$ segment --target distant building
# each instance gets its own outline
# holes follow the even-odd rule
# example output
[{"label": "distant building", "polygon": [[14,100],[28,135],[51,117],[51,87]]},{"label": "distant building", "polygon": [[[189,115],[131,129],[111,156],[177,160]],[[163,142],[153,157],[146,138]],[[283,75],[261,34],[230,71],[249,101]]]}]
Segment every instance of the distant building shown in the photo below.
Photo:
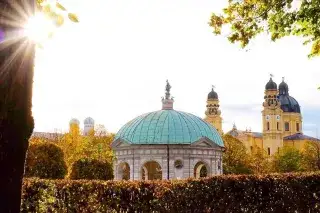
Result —
[{"label": "distant building", "polygon": [[262,113],[262,122],[263,124],[262,133],[256,132],[251,132],[251,130],[242,131],[237,129],[235,125],[234,125],[232,130],[226,133],[237,138],[243,142],[249,152],[254,150],[256,146],[264,149],[270,156],[277,152],[284,146],[292,146],[300,150],[302,149],[307,141],[313,141],[320,142],[320,140],[303,134],[302,125],[302,117],[299,103],[293,97],[289,95],[289,86],[282,80],[278,87],[271,77],[265,86],[264,99]]}]

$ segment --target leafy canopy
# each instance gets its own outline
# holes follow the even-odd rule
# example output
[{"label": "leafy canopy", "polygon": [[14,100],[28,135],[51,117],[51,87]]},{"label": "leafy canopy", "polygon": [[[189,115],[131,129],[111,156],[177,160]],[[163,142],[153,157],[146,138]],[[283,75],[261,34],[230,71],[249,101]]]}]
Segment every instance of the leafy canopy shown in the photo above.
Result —
[{"label": "leafy canopy", "polygon": [[277,172],[296,172],[304,170],[302,166],[303,155],[302,154],[299,150],[294,147],[282,147],[279,152],[274,155],[273,163],[274,169]]},{"label": "leafy canopy", "polygon": [[312,43],[312,47],[308,57],[320,56],[320,0],[303,0],[299,1],[287,0],[228,0],[228,7],[223,9],[223,14],[212,14],[209,24],[213,29],[214,33],[217,35],[221,34],[221,30],[224,25],[230,27],[231,32],[228,37],[229,41],[233,43],[240,43],[243,48],[247,46],[251,39],[263,32],[268,32],[271,36],[271,40],[275,41],[286,36],[299,36],[304,38],[304,44]]}]

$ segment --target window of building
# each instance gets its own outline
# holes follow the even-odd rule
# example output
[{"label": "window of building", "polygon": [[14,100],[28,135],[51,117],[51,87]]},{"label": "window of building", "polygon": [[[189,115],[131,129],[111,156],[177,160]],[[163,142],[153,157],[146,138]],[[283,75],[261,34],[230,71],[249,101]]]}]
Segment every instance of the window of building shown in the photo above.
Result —
[{"label": "window of building", "polygon": [[300,131],[300,127],[299,123],[296,123],[296,131],[299,132]]},{"label": "window of building", "polygon": [[271,123],[267,122],[267,129],[269,132],[270,128],[270,124]]},{"label": "window of building", "polygon": [[289,131],[289,122],[285,122],[285,131]]},{"label": "window of building", "polygon": [[279,130],[279,122],[277,122],[277,130]]},{"label": "window of building", "polygon": [[271,151],[269,146],[268,149],[268,155],[271,155]]}]

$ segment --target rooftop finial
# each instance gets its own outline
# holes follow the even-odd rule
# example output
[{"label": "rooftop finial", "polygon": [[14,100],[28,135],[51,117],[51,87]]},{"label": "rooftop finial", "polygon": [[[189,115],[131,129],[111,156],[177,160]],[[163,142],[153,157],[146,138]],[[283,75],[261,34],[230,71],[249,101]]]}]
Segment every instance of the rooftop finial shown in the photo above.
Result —
[{"label": "rooftop finial", "polygon": [[216,86],[212,85],[212,91],[214,91],[215,87]]},{"label": "rooftop finial", "polygon": [[282,81],[284,82],[285,77],[282,77]]},{"label": "rooftop finial", "polygon": [[271,72],[270,74],[270,78],[273,78],[274,76]]},{"label": "rooftop finial", "polygon": [[167,83],[166,86],[165,91],[166,89],[165,98],[168,99],[170,98],[170,93],[171,85],[170,85],[168,80],[165,82]]},{"label": "rooftop finial", "polygon": [[235,122],[233,124],[233,130],[236,130],[237,128]]},{"label": "rooftop finial", "polygon": [[168,79],[166,82],[166,86],[165,88],[166,92],[165,94],[165,98],[162,98],[162,109],[165,110],[169,110],[173,109],[173,101],[174,103],[173,97],[169,97],[171,96],[170,92],[171,88],[171,84],[170,86]]}]

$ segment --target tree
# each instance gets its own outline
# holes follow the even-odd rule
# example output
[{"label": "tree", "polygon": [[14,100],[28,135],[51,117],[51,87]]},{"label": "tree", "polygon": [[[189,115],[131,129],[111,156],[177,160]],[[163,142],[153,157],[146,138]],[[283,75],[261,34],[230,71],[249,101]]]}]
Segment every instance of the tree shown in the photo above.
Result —
[{"label": "tree", "polygon": [[258,147],[254,147],[252,152],[249,157],[250,159],[250,167],[253,173],[258,174],[268,173],[270,170],[270,159],[266,152],[262,148]]},{"label": "tree", "polygon": [[303,170],[301,166],[302,162],[302,155],[299,150],[294,147],[291,147],[287,146],[289,147],[284,147],[279,150],[279,152],[274,155],[273,164],[275,173],[276,172],[296,172],[301,171]]},{"label": "tree", "polygon": [[250,174],[251,172],[249,165],[249,158],[247,154],[246,153],[246,149],[243,143],[239,140],[235,138],[230,135],[224,135],[223,138],[226,150],[223,155],[223,169],[225,174]]},{"label": "tree", "polygon": [[[7,0],[0,0],[0,6],[1,10],[0,17],[0,36],[1,40],[0,45],[0,169],[1,173],[0,178],[0,197],[1,203],[0,208],[0,212],[11,212],[15,213],[20,211],[20,203],[22,180],[24,169],[24,165],[26,153],[28,146],[28,139],[33,131],[34,123],[32,116],[31,108],[33,69],[33,63],[35,51],[34,44],[25,38],[15,39],[10,43],[2,41],[9,38],[9,33],[17,29],[10,25],[5,15],[7,13],[20,20],[25,20],[21,16]],[[33,1],[17,0],[14,2],[21,5],[28,4],[33,8]]]},{"label": "tree", "polygon": [[305,170],[309,171],[313,171],[320,170],[320,143],[318,142],[313,141],[309,141],[305,143],[302,154],[303,159],[302,160],[302,166]]},{"label": "tree", "polygon": [[26,161],[25,172],[25,177],[36,177],[50,179],[63,179],[67,173],[67,168],[66,164],[64,160],[64,154],[61,148],[55,144],[48,142],[31,142],[31,143],[28,149]]},{"label": "tree", "polygon": [[75,124],[71,124],[69,132],[65,134],[57,144],[63,150],[65,158],[66,163],[69,169],[71,167],[72,163],[81,158],[82,156],[81,154],[84,149],[84,145],[82,136],[80,132],[79,126]]},{"label": "tree", "polygon": [[114,134],[109,134],[102,136],[96,135],[94,130],[89,132],[88,136],[84,136],[80,134],[80,130],[78,125],[71,125],[69,133],[67,133],[58,141],[55,143],[63,150],[66,162],[70,173],[70,169],[72,164],[80,159],[95,159],[105,161],[112,162],[113,156],[113,152],[111,148],[111,144],[114,138]]},{"label": "tree", "polygon": [[[34,122],[31,111],[32,101],[32,93],[33,73],[35,50],[35,43],[30,40],[25,36],[20,36],[20,32],[24,29],[20,25],[27,22],[26,18],[34,14],[37,5],[40,10],[45,12],[44,8],[41,4],[43,0],[0,0],[0,95],[0,169],[1,173],[0,178],[0,197],[1,203],[0,208],[0,212],[6,212],[15,213],[20,212],[21,190],[25,159],[28,146],[28,140],[34,128]],[[77,21],[71,14],[67,16],[72,20]]]},{"label": "tree", "polygon": [[270,33],[272,42],[289,35],[304,37],[304,44],[312,43],[312,47],[310,52],[309,57],[318,56],[320,55],[320,2],[317,0],[301,0],[301,1],[285,0],[228,0],[228,6],[223,11],[223,15],[212,14],[209,24],[212,27],[215,34],[221,34],[222,26],[226,25],[230,27],[231,32],[228,37],[229,41],[233,42],[239,42],[242,47],[246,47],[252,38],[263,32]]},{"label": "tree", "polygon": [[92,134],[87,135],[89,136],[83,138],[84,143],[83,152],[83,157],[105,161],[112,162],[114,156],[113,152],[111,148],[111,144],[113,140],[115,135],[113,134],[108,134],[100,136],[98,135]]}]

